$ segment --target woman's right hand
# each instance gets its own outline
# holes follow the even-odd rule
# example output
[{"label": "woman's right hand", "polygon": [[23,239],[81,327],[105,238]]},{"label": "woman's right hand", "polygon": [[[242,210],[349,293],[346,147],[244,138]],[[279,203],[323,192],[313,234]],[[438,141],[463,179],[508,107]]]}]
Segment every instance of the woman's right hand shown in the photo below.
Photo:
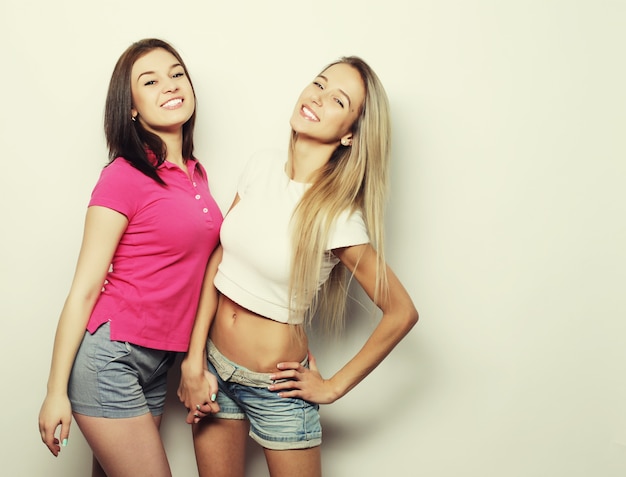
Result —
[{"label": "woman's right hand", "polygon": [[[100,294],[120,239],[128,224],[128,219],[123,214],[102,206],[90,206],[86,215],[83,240],[71,288],[60,315],[54,342],[50,372],[47,385],[47,393],[39,414],[39,427],[41,439],[55,457],[67,443],[72,419],[72,411],[67,392],[69,379],[76,355],[85,332],[90,315]],[[60,426],[58,437],[54,436]]]},{"label": "woman's right hand", "polygon": [[188,410],[188,414],[185,421],[190,424],[199,422],[199,420],[209,414],[219,412],[219,405],[215,401],[218,390],[217,378],[203,366],[192,362],[186,358],[181,362],[181,378],[178,389],[177,394],[180,400]]},{"label": "woman's right hand", "polygon": [[[56,396],[47,395],[42,405],[39,415],[39,429],[42,441],[56,458],[60,452],[62,447],[66,447],[69,436],[70,425],[72,420],[71,405],[67,395],[54,395]],[[55,437],[56,429],[61,426],[59,437]]]}]

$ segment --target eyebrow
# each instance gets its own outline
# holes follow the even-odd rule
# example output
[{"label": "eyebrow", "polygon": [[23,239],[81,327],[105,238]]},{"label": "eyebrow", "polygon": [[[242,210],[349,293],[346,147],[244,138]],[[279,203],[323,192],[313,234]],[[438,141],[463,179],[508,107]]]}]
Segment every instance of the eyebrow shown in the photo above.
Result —
[{"label": "eyebrow", "polygon": [[[350,107],[351,105],[351,100],[349,95],[343,90],[339,88],[338,89],[342,95],[343,95],[347,98],[349,105]],[[323,75],[319,74],[318,77],[323,79],[327,82],[329,81],[327,77]]]},{"label": "eyebrow", "polygon": [[[155,71],[151,70],[142,73],[138,75],[137,80],[138,81],[140,80],[142,76],[147,75],[155,74]],[[176,64],[171,65],[169,69],[170,71],[175,68],[178,67],[182,67],[182,64],[178,63],[174,63]]]}]

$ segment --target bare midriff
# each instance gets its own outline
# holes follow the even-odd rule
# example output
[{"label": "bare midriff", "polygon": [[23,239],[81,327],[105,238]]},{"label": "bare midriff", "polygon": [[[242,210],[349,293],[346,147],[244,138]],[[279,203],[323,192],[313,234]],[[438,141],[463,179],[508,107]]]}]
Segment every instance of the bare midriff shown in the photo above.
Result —
[{"label": "bare midriff", "polygon": [[230,360],[252,371],[270,373],[277,371],[276,365],[281,362],[300,362],[306,357],[308,350],[308,342],[302,329],[294,330],[294,326],[302,327],[299,325],[291,325],[275,321],[257,314],[239,305],[222,294],[219,301],[216,315],[209,334],[210,338],[221,353]]}]

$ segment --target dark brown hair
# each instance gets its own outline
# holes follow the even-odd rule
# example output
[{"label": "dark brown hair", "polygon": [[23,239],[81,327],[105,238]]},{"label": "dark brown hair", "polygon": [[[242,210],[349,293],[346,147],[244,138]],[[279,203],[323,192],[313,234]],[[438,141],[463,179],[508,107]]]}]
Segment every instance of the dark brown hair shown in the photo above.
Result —
[{"label": "dark brown hair", "polygon": [[[139,170],[161,184],[166,184],[159,176],[156,168],[165,161],[167,151],[165,145],[159,136],[146,130],[138,121],[132,121],[131,116],[132,101],[131,84],[131,73],[134,63],[141,57],[155,49],[161,48],[172,54],[182,66],[193,90],[193,85],[186,67],[179,53],[169,44],[163,40],[151,38],[138,41],[134,43],[121,55],[116,64],[111,77],[105,104],[104,127],[105,135],[109,151],[109,161],[112,162],[117,157],[123,157]],[[196,113],[195,108],[192,116],[183,126],[183,137],[182,154],[185,159],[193,158],[193,131],[195,123]],[[148,157],[148,150],[156,155],[156,163]]]}]

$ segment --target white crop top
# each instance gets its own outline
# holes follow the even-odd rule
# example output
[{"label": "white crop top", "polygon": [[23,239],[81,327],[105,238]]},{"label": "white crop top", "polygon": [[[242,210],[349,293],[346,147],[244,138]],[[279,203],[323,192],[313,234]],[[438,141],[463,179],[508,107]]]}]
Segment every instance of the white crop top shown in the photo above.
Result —
[{"label": "white crop top", "polygon": [[[253,156],[248,162],[239,181],[237,190],[240,200],[230,211],[225,218],[221,228],[220,237],[223,248],[223,256],[214,281],[216,289],[243,307],[263,316],[279,322],[297,324],[303,322],[303,316],[289,318],[289,290],[291,250],[290,222],[294,210],[309,185],[292,181],[285,172],[286,152],[264,151]],[[330,250],[337,248],[368,243],[369,239],[361,212],[351,213],[347,211],[340,215],[331,229],[322,268],[319,286],[324,283],[339,260]]]}]

